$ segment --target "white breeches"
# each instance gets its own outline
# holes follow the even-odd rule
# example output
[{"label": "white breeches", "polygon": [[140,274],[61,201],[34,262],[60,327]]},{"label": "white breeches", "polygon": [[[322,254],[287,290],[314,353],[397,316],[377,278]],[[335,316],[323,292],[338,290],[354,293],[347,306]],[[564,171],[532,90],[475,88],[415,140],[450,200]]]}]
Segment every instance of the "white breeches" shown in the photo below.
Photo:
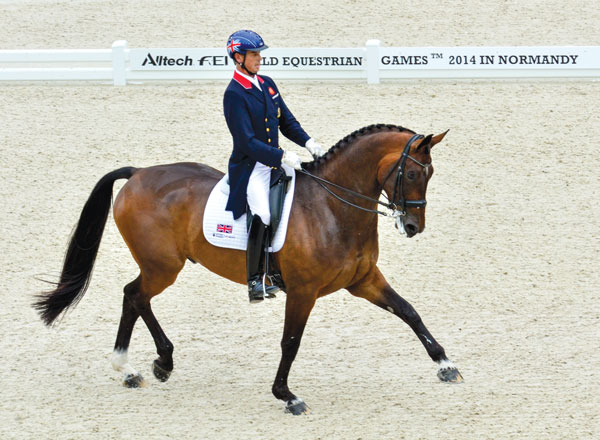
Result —
[{"label": "white breeches", "polygon": [[269,202],[269,192],[271,173],[271,168],[261,163],[257,162],[255,165],[250,177],[247,189],[247,202],[253,214],[260,216],[260,217],[265,225],[269,225],[271,218]]}]

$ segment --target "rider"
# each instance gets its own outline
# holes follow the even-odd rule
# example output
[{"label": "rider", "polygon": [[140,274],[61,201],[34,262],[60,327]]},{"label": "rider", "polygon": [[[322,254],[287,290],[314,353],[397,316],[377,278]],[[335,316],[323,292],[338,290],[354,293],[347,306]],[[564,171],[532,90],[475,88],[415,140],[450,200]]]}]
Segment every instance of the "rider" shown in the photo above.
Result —
[{"label": "rider", "polygon": [[265,286],[263,282],[264,271],[261,267],[265,234],[271,219],[268,197],[272,170],[280,167],[282,163],[297,169],[301,169],[301,161],[297,154],[292,151],[284,151],[279,145],[279,130],[289,139],[299,145],[307,148],[313,156],[322,156],[323,148],[305,132],[287,107],[272,78],[257,75],[262,58],[260,52],[268,47],[257,33],[249,30],[239,30],[230,36],[227,43],[228,56],[236,63],[233,78],[226,89],[223,102],[225,118],[233,139],[233,149],[228,165],[230,191],[226,209],[233,212],[235,220],[245,213],[247,205],[253,216],[249,229],[247,249],[247,277],[250,303],[262,301],[265,296],[270,297],[279,289],[274,286]]}]

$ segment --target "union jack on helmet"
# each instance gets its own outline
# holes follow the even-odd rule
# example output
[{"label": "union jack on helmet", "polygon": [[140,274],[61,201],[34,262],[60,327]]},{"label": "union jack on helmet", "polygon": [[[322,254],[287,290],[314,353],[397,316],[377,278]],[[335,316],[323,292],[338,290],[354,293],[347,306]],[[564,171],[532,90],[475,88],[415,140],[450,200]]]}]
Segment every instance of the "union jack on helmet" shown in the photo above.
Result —
[{"label": "union jack on helmet", "polygon": [[235,32],[228,38],[227,45],[227,50],[229,57],[233,59],[236,52],[243,55],[248,51],[261,51],[268,48],[261,37],[256,32],[249,30],[240,30]]}]

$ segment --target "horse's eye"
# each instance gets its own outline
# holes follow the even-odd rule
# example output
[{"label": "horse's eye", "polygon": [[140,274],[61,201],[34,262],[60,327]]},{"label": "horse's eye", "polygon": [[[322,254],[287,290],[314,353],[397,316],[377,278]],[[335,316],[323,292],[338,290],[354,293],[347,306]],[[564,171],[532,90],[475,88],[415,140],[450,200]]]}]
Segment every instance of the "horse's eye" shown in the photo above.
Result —
[{"label": "horse's eye", "polygon": [[407,178],[410,180],[414,180],[416,177],[416,173],[413,171],[409,171],[407,174]]}]

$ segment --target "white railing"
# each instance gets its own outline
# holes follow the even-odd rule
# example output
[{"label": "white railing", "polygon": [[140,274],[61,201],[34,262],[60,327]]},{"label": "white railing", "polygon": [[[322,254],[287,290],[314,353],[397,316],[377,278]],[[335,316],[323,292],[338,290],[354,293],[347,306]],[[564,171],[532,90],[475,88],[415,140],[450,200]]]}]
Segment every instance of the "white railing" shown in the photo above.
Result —
[{"label": "white railing", "polygon": [[[381,79],[460,78],[600,78],[600,46],[496,47],[424,47],[420,48],[382,47],[378,40],[369,40],[363,48],[304,48],[270,49],[264,53],[262,72],[280,79],[346,79],[365,80],[369,83],[379,83]],[[223,48],[144,48],[130,49],[126,41],[115,41],[110,49],[72,50],[0,50],[0,81],[109,81],[118,86],[133,82],[168,80],[205,80],[230,78],[233,67]]]}]

